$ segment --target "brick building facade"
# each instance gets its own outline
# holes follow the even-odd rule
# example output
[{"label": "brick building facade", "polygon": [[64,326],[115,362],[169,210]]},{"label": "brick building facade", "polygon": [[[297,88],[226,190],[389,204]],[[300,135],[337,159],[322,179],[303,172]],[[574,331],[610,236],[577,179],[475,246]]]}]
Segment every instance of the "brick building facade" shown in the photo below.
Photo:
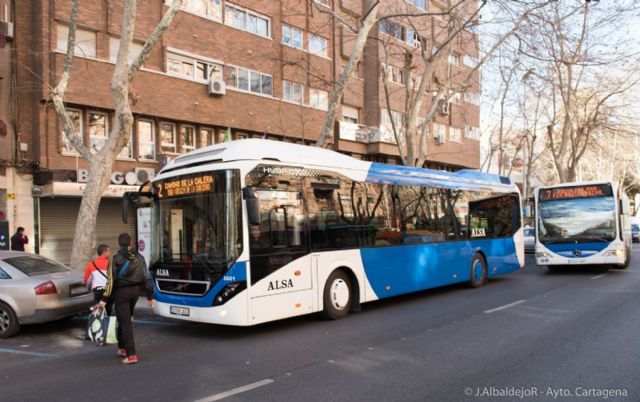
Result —
[{"label": "brick building facade", "polygon": [[[321,131],[331,85],[348,59],[355,35],[307,0],[254,1],[186,0],[183,7],[133,80],[134,128],[132,139],[114,165],[113,184],[105,195],[101,211],[106,216],[115,215],[117,196],[177,154],[222,141],[228,131],[234,140],[257,136],[312,145]],[[78,201],[82,193],[82,170],[88,167],[62,135],[62,131],[48,93],[63,69],[71,0],[0,0],[0,6],[13,11],[6,16],[15,30],[4,51],[11,48],[14,63],[7,66],[13,93],[3,76],[1,105],[13,105],[13,115],[0,108],[10,130],[0,141],[16,151],[14,155],[0,155],[7,165],[22,166],[19,175],[28,182],[24,203],[18,202],[25,214],[17,225],[28,227],[28,233],[39,236],[32,249],[65,260],[67,251],[59,251],[61,243],[69,244]],[[119,41],[123,9],[122,0],[82,0],[80,4],[74,61],[65,101],[72,119],[88,147],[99,147],[107,134],[114,114],[109,86]],[[401,113],[403,83],[399,82],[388,106],[380,79],[381,63],[402,67],[401,52],[389,52],[389,44],[400,49],[418,50],[408,37],[408,31],[396,37],[383,27],[372,30],[362,59],[345,92],[331,147],[361,159],[398,163],[398,149],[385,131],[387,108]],[[453,103],[448,114],[438,116],[430,132],[444,132],[444,138],[429,137],[428,167],[451,169],[479,167],[479,106],[472,95]],[[167,8],[170,0],[139,0],[133,50],[138,51]],[[329,0],[318,3],[353,19],[360,17],[370,0]],[[448,3],[440,0],[393,0],[412,12],[445,9]],[[477,58],[476,46],[466,49],[462,44],[475,43],[472,36],[456,45],[457,62],[446,68],[468,69],[463,60]],[[432,46],[439,33],[437,17],[421,17],[423,46]],[[106,239],[117,230],[133,230],[121,224],[99,221]],[[47,235],[63,225],[71,233]],[[126,175],[127,171],[142,174],[138,179]],[[477,81],[470,91],[479,94]],[[430,96],[423,107],[424,111],[432,101]],[[33,183],[35,199],[28,190]]]}]

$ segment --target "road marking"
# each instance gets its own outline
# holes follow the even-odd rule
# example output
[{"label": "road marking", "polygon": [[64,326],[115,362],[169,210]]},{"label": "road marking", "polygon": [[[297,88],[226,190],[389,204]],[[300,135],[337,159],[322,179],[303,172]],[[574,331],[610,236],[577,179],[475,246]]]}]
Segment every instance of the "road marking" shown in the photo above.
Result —
[{"label": "road marking", "polygon": [[0,353],[5,353],[18,354],[37,357],[48,357],[55,356],[55,354],[48,353],[34,352],[16,349],[0,348]]},{"label": "road marking", "polygon": [[250,384],[235,388],[212,396],[197,400],[196,402],[211,402],[216,401],[235,395],[252,390],[259,387],[263,386],[268,385],[274,382],[273,380],[269,379],[266,379]]},{"label": "road marking", "polygon": [[592,277],[589,279],[598,279],[607,275],[606,273],[602,273],[604,274],[600,274]]},{"label": "road marking", "polygon": [[525,302],[527,300],[523,299],[512,303],[511,303],[492,309],[484,311],[484,313],[489,314],[498,311],[506,309],[511,307]]}]

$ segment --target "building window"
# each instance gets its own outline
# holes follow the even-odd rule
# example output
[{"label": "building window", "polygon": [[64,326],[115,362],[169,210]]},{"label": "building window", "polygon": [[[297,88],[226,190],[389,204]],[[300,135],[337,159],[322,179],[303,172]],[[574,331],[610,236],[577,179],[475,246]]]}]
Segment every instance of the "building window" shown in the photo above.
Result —
[{"label": "building window", "polygon": [[175,125],[171,123],[160,123],[160,138],[161,152],[166,153],[176,153],[177,151],[176,138]]},{"label": "building window", "polygon": [[449,133],[449,137],[450,141],[460,143],[462,140],[462,129],[460,128],[454,127],[450,127]]},{"label": "building window", "polygon": [[421,9],[426,10],[427,10],[427,1],[425,0],[406,0],[410,3]]},{"label": "building window", "polygon": [[283,99],[287,101],[299,104],[303,104],[303,85],[289,81],[283,80]]},{"label": "building window", "polygon": [[309,91],[309,105],[314,108],[320,109],[326,111],[328,108],[328,92],[326,91],[311,88]]},{"label": "building window", "polygon": [[474,93],[468,92],[464,94],[464,98],[466,102],[479,106],[481,102],[481,97],[479,93]]},{"label": "building window", "polygon": [[182,149],[184,153],[189,152],[196,149],[195,127],[185,125],[181,125],[180,130]]},{"label": "building window", "polygon": [[392,129],[393,125],[397,127],[403,124],[404,113],[392,110],[391,111],[391,115],[393,119],[393,124],[390,119],[389,114],[389,110],[385,108],[381,108],[381,126]]},{"label": "building window", "polygon": [[295,48],[303,48],[303,33],[300,29],[290,26],[283,24],[282,43],[286,44]]},{"label": "building window", "polygon": [[[197,15],[206,18],[218,21],[222,21],[222,9],[221,0],[185,0],[182,9],[183,11]],[[165,5],[170,6],[172,2],[171,0],[165,0]]]},{"label": "building window", "polygon": [[131,135],[128,142],[118,155],[117,158],[120,159],[126,159],[128,160],[133,159],[133,135]]},{"label": "building window", "polygon": [[226,68],[225,81],[227,86],[244,91],[271,96],[273,96],[273,81],[272,76],[255,71],[229,65]]},{"label": "building window", "polygon": [[400,24],[396,22],[389,19],[385,19],[380,22],[380,31],[389,35],[396,38],[404,41],[406,38],[406,29]]},{"label": "building window", "polygon": [[155,161],[155,135],[153,122],[148,120],[136,120],[136,127],[138,142],[138,158],[141,160],[146,160]]},{"label": "building window", "polygon": [[433,123],[433,127],[434,137],[440,140],[439,141],[439,142],[444,143],[446,140],[446,136],[447,126],[439,123]]},{"label": "building window", "polygon": [[475,127],[467,125],[465,127],[465,137],[471,139],[475,140],[479,140],[480,138],[480,132],[478,127]]},{"label": "building window", "polygon": [[478,59],[472,56],[468,55],[465,54],[463,57],[463,64],[468,67],[473,68],[478,64]]},{"label": "building window", "polygon": [[452,53],[451,53],[448,58],[448,60],[449,64],[458,65],[460,64],[460,59],[459,55]]},{"label": "building window", "polygon": [[200,128],[200,140],[199,147],[205,147],[210,146],[214,144],[214,133],[213,129],[204,128]]},{"label": "building window", "polygon": [[353,107],[345,105],[342,105],[342,121],[351,123],[358,124],[359,120],[359,112],[358,108]]},{"label": "building window", "polygon": [[[120,38],[111,37],[109,38],[110,42],[109,44],[110,48],[109,59],[111,63],[116,63],[117,57],[118,52],[120,44]],[[133,63],[138,56],[141,52],[143,48],[143,44],[132,42],[130,48],[128,59],[129,64]]]},{"label": "building window", "polygon": [[106,142],[108,134],[108,129],[107,125],[108,118],[105,113],[93,112],[88,112],[88,124],[89,136],[90,152],[94,154],[100,151]]},{"label": "building window", "polygon": [[461,99],[462,99],[461,95],[459,92],[455,92],[457,93],[452,94],[450,98],[450,101],[454,103],[459,104],[461,103]]},{"label": "building window", "polygon": [[175,53],[167,52],[167,72],[172,75],[180,76],[188,79],[200,82],[207,82],[210,80],[222,80],[223,69],[222,65],[209,62],[192,57],[185,56]]},{"label": "building window", "polygon": [[[78,135],[84,143],[83,134],[83,125],[82,110],[68,109],[67,108],[66,113],[67,117],[71,120],[73,128],[73,132],[71,133]],[[79,156],[79,153],[67,138],[62,128],[61,133],[62,154],[70,156]]]},{"label": "building window", "polygon": [[[96,32],[76,28],[75,43],[74,55],[80,57],[96,58]],[[67,51],[67,45],[69,29],[68,25],[58,24],[57,27],[57,50],[66,53]]]},{"label": "building window", "polygon": [[328,42],[325,38],[313,34],[309,34],[309,52],[318,56],[327,57],[327,46]]},{"label": "building window", "polygon": [[383,63],[381,65],[382,75],[386,76],[386,80],[393,82],[397,84],[404,85],[405,83],[405,71],[400,68],[395,66],[389,65]]},{"label": "building window", "polygon": [[271,38],[270,27],[270,20],[269,18],[248,10],[246,10],[236,5],[230,3],[226,3],[225,8],[225,24],[254,34],[268,38]]},{"label": "building window", "polygon": [[236,138],[234,139],[239,140],[248,139],[249,137],[249,135],[247,133],[239,132],[237,133],[236,134]]}]

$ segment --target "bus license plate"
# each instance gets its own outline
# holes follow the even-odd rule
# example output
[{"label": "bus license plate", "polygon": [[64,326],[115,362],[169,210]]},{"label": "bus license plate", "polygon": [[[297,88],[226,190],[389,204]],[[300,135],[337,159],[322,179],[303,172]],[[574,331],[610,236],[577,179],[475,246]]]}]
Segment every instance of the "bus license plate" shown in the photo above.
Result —
[{"label": "bus license plate", "polygon": [[190,309],[186,307],[176,306],[170,306],[170,313],[175,315],[186,316],[190,316]]},{"label": "bus license plate", "polygon": [[568,262],[568,264],[573,265],[579,264],[583,264],[585,263],[585,259],[569,259]]}]

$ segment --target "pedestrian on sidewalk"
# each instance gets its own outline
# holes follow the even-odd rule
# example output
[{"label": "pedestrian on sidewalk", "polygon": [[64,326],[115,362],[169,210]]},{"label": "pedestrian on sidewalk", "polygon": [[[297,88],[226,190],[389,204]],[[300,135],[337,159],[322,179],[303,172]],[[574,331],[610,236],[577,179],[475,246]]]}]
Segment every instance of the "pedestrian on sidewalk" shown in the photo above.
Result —
[{"label": "pedestrian on sidewalk", "polygon": [[118,355],[124,357],[122,364],[133,364],[139,361],[135,348],[132,318],[133,313],[141,288],[145,291],[148,305],[153,307],[153,289],[144,258],[132,246],[131,238],[127,233],[123,233],[118,236],[119,251],[112,259],[108,272],[106,288],[98,307],[103,308],[112,301],[115,308],[118,325],[117,333],[118,345]]},{"label": "pedestrian on sidewalk", "polygon": [[11,250],[16,251],[25,251],[25,244],[28,244],[29,239],[25,234],[25,229],[22,227],[18,227],[15,234],[11,238]]},{"label": "pedestrian on sidewalk", "polygon": [[[107,284],[107,273],[109,265],[109,260],[111,253],[110,247],[105,244],[100,244],[97,249],[97,258],[87,264],[84,273],[84,283],[90,286],[90,288],[93,292],[94,296],[94,301],[96,304],[101,301]],[[107,306],[107,313],[110,314],[110,306]]]}]

